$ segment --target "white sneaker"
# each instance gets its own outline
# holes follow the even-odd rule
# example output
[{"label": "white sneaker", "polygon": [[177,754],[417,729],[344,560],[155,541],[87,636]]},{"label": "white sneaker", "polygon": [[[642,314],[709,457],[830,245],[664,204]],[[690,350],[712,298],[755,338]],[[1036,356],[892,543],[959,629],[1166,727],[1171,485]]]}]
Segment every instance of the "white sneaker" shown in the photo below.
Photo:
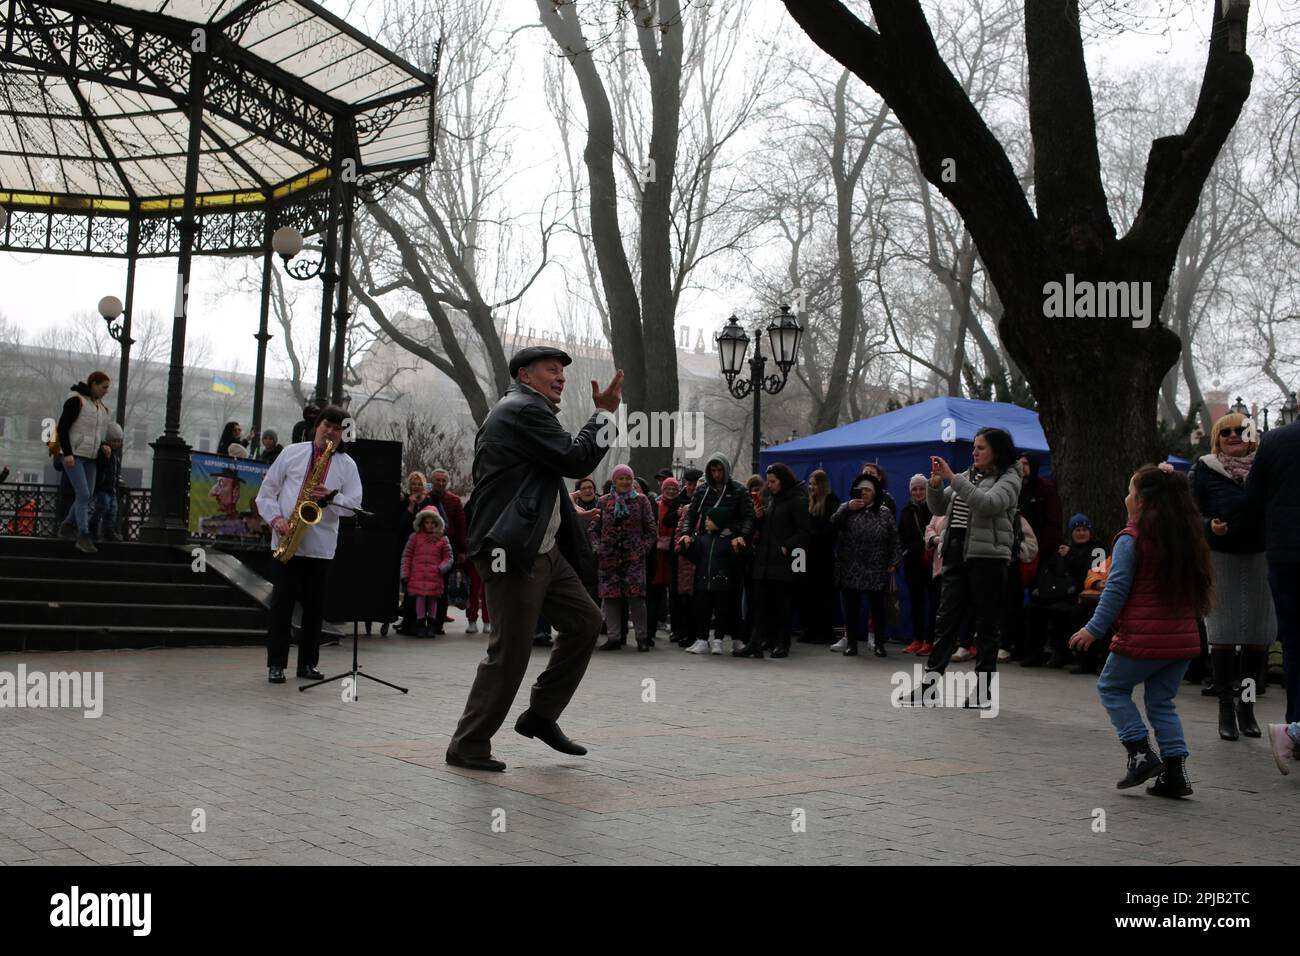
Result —
[{"label": "white sneaker", "polygon": [[956,662],[962,662],[971,660],[974,655],[966,648],[960,648],[951,656],[951,661]]},{"label": "white sneaker", "polygon": [[471,621],[467,623],[465,633],[469,634],[473,634],[477,633],[477,625],[475,621]]},{"label": "white sneaker", "polygon": [[732,637],[730,648],[731,653],[734,654],[741,652],[745,649],[745,644],[738,639]]},{"label": "white sneaker", "polygon": [[1000,662],[1008,662],[1011,658],[1011,651],[1004,649],[999,649],[997,656],[997,660]]},{"label": "white sneaker", "polygon": [[710,641],[711,655],[722,655],[723,653],[722,638],[714,638]]},{"label": "white sneaker", "polygon": [[833,652],[841,652],[847,648],[848,644],[846,636],[830,646],[829,650]]},{"label": "white sneaker", "polygon": [[710,649],[708,641],[701,639],[697,639],[687,650],[688,653],[697,654],[708,654]]},{"label": "white sneaker", "polygon": [[484,634],[492,634],[492,624],[484,622],[483,631]]}]

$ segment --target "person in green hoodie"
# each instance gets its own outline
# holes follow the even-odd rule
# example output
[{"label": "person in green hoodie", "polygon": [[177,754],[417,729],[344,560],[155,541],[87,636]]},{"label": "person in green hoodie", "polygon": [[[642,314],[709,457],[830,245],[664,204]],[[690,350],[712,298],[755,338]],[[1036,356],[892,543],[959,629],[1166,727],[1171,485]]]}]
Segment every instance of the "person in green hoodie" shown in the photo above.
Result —
[{"label": "person in green hoodie", "polygon": [[[730,539],[730,544],[739,559],[744,560],[746,548],[750,547],[755,521],[753,502],[746,488],[732,477],[731,465],[727,455],[716,453],[707,460],[703,475],[678,527],[678,538],[675,546],[680,552],[688,549],[695,538],[704,531],[704,516],[713,509],[719,509],[716,517],[725,517],[724,523],[719,526],[719,533]],[[740,637],[740,586],[741,574],[736,574],[726,600],[722,605],[726,610],[724,617],[731,623],[727,631],[734,639]]]}]

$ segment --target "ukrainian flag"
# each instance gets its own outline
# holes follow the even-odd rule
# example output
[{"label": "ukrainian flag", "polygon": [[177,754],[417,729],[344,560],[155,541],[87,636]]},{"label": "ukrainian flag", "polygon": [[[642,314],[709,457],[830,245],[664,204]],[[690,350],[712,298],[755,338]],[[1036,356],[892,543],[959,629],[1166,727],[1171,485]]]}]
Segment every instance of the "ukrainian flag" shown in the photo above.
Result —
[{"label": "ukrainian flag", "polygon": [[218,377],[214,377],[212,384],[212,391],[221,394],[228,395],[232,395],[236,394],[236,387],[234,382]]}]

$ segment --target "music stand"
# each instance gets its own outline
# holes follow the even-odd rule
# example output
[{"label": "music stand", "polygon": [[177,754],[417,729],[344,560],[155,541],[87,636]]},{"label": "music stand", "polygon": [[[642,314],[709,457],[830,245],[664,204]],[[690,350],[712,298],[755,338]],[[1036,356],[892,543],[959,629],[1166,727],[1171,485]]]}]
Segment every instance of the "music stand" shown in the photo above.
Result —
[{"label": "music stand", "polygon": [[[354,612],[353,623],[352,666],[350,670],[298,687],[300,692],[350,676],[353,680],[353,702],[359,699],[359,693],[354,679],[359,676],[407,694],[408,689],[363,672],[358,662],[359,623]],[[372,514],[363,510],[340,505],[333,505],[352,512],[358,546],[362,535],[363,518]]]}]

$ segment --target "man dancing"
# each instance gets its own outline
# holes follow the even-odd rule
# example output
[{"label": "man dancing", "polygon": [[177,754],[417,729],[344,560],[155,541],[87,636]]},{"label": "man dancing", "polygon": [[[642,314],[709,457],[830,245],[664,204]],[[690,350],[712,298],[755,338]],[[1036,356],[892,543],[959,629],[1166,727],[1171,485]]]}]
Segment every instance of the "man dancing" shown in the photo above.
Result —
[{"label": "man dancing", "polygon": [[532,688],[530,706],[518,719],[515,730],[566,754],[583,755],[587,750],[564,735],[556,723],[584,675],[599,632],[602,616],[577,573],[586,543],[563,479],[588,476],[609,450],[596,437],[620,403],[623,372],[618,370],[604,392],[592,381],[592,400],[598,409],[575,437],[566,432],[556,418],[571,356],[555,347],[528,347],[515,354],[508,365],[514,382],[489,414],[476,434],[472,493],[468,507],[469,537],[467,552],[482,579],[494,628],[461,719],[445,756],[449,765],[502,772],[507,765],[491,756],[491,739],[504,721],[527,668],[539,613],[559,630],[547,666]]},{"label": "man dancing", "polygon": [[305,441],[289,445],[277,456],[262,483],[256,500],[259,514],[272,526],[272,551],[289,531],[289,520],[302,488],[330,440],[335,446],[322,480],[308,492],[323,507],[320,522],[307,528],[293,557],[280,568],[272,595],[268,647],[269,682],[285,683],[294,602],[302,603],[302,611],[296,676],[316,680],[324,679],[317,669],[327,570],[337,547],[339,511],[328,504],[332,503],[343,508],[361,508],[362,488],[357,466],[341,448],[345,412],[337,406],[328,406],[319,412],[313,434],[310,428],[304,430]]}]

